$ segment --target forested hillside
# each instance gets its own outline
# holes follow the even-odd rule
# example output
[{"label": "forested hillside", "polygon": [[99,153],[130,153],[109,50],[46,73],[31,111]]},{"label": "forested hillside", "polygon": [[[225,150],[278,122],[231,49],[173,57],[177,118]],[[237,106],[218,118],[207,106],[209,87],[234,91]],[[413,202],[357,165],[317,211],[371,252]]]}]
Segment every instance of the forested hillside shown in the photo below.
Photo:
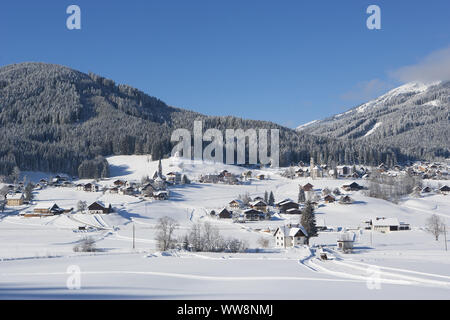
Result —
[{"label": "forested hillside", "polygon": [[450,81],[431,84],[409,83],[397,88],[378,98],[342,114],[298,128],[298,132],[307,132],[315,135],[357,141],[364,144],[375,145],[383,144],[398,148],[402,154],[412,157],[431,160],[440,157],[449,157],[450,143]]},{"label": "forested hillside", "polygon": [[[235,117],[209,117],[190,111],[168,106],[162,101],[127,85],[117,84],[113,81],[94,74],[85,74],[63,66],[40,63],[23,63],[0,68],[0,132],[2,139],[0,146],[0,174],[9,175],[16,166],[23,170],[36,170],[50,172],[65,172],[73,175],[90,176],[106,175],[108,171],[103,168],[103,156],[123,154],[150,154],[156,159],[169,155],[173,147],[170,142],[171,133],[177,128],[192,129],[194,120],[204,120],[204,128],[217,128],[223,130],[229,128],[280,129],[281,165],[287,165],[300,161],[308,161],[312,155],[319,162],[331,164],[345,163],[377,164],[382,162],[393,163],[406,159],[399,149],[374,143],[351,142],[299,132],[268,122],[242,119]],[[423,154],[411,153],[410,158]]]}]

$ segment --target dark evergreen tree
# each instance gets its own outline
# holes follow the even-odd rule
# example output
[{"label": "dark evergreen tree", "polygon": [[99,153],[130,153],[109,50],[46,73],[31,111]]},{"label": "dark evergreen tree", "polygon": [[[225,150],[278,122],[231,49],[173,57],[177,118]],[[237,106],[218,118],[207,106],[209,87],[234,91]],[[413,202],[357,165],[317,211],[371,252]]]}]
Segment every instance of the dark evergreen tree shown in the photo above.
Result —
[{"label": "dark evergreen tree", "polygon": [[275,204],[275,200],[273,192],[271,191],[269,196],[268,203],[271,207],[272,206]]},{"label": "dark evergreen tree", "polygon": [[306,200],[305,193],[302,187],[299,188],[298,201],[300,203],[304,203]]},{"label": "dark evergreen tree", "polygon": [[304,228],[308,234],[307,239],[307,243],[309,246],[309,242],[310,238],[315,237],[318,235],[317,230],[315,216],[314,212],[314,208],[311,202],[309,201],[308,201],[305,206],[305,207],[302,211],[301,219],[300,223]]}]

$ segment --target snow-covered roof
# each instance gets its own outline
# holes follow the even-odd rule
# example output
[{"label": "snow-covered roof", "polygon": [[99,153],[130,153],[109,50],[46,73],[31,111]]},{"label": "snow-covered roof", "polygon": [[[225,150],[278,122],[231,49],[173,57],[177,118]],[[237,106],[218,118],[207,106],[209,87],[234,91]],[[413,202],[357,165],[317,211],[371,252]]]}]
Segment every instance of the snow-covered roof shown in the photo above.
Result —
[{"label": "snow-covered roof", "polygon": [[7,194],[6,197],[7,200],[19,200],[23,198],[23,193],[16,193],[14,194]]},{"label": "snow-covered roof", "polygon": [[299,225],[295,227],[281,226],[276,230],[275,235],[278,231],[278,230],[283,234],[285,235],[283,236],[295,237],[299,232],[300,230],[306,237],[308,234],[304,227],[300,225]]},{"label": "snow-covered roof", "polygon": [[267,205],[264,201],[260,200],[256,200],[258,201],[254,201],[250,203],[251,206],[255,206],[259,204],[267,206],[265,205]]},{"label": "snow-covered roof", "polygon": [[384,218],[386,219],[372,220],[372,224],[375,226],[396,226],[400,225],[400,224],[397,218]]},{"label": "snow-covered roof", "polygon": [[40,202],[42,203],[38,203],[35,207],[35,209],[47,209],[49,210],[53,208],[56,204],[57,203],[47,202]]}]

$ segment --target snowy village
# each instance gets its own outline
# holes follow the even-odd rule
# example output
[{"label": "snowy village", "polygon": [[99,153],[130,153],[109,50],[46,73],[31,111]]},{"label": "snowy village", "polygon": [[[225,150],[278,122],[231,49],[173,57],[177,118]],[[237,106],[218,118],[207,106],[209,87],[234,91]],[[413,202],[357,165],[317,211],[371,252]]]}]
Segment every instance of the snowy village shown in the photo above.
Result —
[{"label": "snowy village", "polygon": [[[444,229],[448,222],[450,209],[448,163],[422,162],[403,167],[341,165],[331,168],[313,161],[285,168],[235,166],[191,160],[175,157],[154,161],[147,155],[107,157],[111,177],[94,180],[78,180],[63,174],[49,175],[36,172],[17,172],[16,183],[2,185],[3,200],[0,227],[2,272],[12,275],[0,280],[7,282],[36,267],[32,262],[39,258],[39,277],[29,276],[30,281],[43,281],[51,283],[65,274],[65,265],[79,264],[81,269],[99,270],[97,281],[104,281],[117,272],[144,273],[165,283],[169,280],[190,282],[198,276],[208,283],[224,283],[217,295],[229,297],[237,284],[245,298],[251,293],[279,298],[288,298],[282,289],[267,288],[267,284],[253,280],[258,278],[286,282],[285,286],[295,286],[296,281],[305,278],[319,284],[324,281],[335,282],[328,294],[332,298],[344,285],[369,297],[379,294],[377,290],[367,290],[367,282],[374,277],[377,286],[388,286],[391,293],[414,297],[424,294],[438,295],[450,289],[450,277],[446,275],[450,263]],[[143,280],[119,276],[128,286],[119,288],[120,296],[135,295]],[[174,289],[170,284],[157,290],[159,295]],[[194,291],[206,296],[208,291],[196,285]],[[288,293],[301,298],[305,291],[292,291]],[[50,276],[57,268],[61,276]],[[319,285],[315,294],[323,296]]]}]

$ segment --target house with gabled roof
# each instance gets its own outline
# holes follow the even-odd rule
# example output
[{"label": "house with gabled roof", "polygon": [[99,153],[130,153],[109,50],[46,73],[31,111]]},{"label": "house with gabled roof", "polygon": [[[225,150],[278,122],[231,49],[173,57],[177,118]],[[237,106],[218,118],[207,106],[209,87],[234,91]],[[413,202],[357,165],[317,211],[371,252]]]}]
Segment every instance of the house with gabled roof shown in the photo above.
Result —
[{"label": "house with gabled roof", "polygon": [[25,198],[23,193],[10,193],[6,195],[6,204],[9,206],[20,206],[24,204],[24,202]]},{"label": "house with gabled roof", "polygon": [[106,204],[100,201],[95,201],[95,202],[88,206],[87,211],[91,214],[108,214],[112,212],[113,212],[112,205],[110,204]]},{"label": "house with gabled roof", "polygon": [[281,248],[285,248],[298,246],[302,245],[307,244],[307,238],[308,234],[302,225],[296,225],[294,226],[282,226],[276,229],[273,235],[275,239],[275,243],[276,247]]},{"label": "house with gabled roof", "polygon": [[257,200],[250,203],[250,208],[254,209],[258,211],[267,212],[267,204],[262,200]]},{"label": "house with gabled roof", "polygon": [[40,202],[34,207],[33,212],[36,215],[44,216],[48,216],[61,214],[65,211],[62,209],[55,203],[49,202]]}]

